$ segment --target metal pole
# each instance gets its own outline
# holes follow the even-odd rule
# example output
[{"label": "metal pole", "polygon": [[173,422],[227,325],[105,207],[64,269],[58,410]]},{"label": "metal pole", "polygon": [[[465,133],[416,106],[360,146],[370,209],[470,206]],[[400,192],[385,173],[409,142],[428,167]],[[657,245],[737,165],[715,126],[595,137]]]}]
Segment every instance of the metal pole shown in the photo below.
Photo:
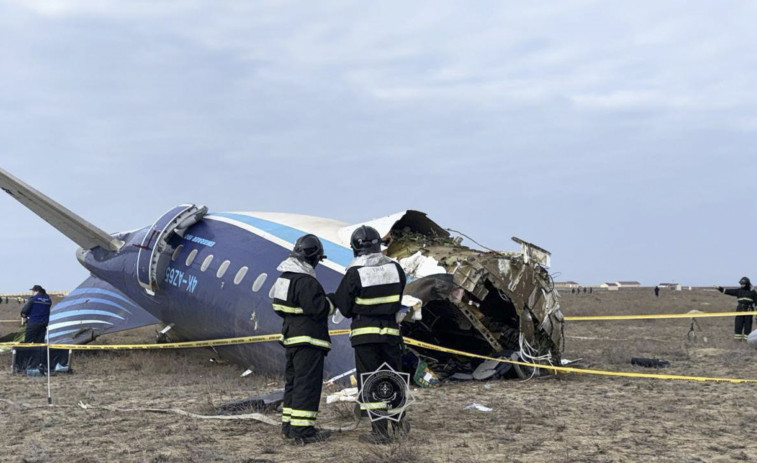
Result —
[{"label": "metal pole", "polygon": [[47,355],[47,379],[48,393],[47,400],[49,406],[52,406],[51,390],[50,371],[50,358],[49,335],[49,328],[46,327],[46,335],[45,335]]}]

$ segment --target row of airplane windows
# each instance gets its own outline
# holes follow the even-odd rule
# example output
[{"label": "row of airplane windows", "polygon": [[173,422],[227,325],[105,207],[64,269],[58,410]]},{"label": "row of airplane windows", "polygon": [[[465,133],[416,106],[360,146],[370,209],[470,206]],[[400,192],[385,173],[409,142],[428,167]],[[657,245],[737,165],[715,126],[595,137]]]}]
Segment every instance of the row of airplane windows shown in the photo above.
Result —
[{"label": "row of airplane windows", "polygon": [[[252,285],[252,291],[257,292],[261,289],[266,280],[268,275],[265,273],[261,273],[254,281]],[[242,266],[237,272],[233,281],[235,285],[239,285],[246,275],[249,269],[247,266]],[[216,275],[219,278],[223,277],[231,263],[230,260],[224,260],[218,268]],[[214,258],[213,254],[209,254],[201,264],[200,271],[205,272],[209,267]],[[198,253],[198,249],[193,249],[188,255],[185,261],[186,266],[189,267],[194,261]],[[172,256],[172,261],[176,261],[184,246],[182,243],[175,250]]]}]

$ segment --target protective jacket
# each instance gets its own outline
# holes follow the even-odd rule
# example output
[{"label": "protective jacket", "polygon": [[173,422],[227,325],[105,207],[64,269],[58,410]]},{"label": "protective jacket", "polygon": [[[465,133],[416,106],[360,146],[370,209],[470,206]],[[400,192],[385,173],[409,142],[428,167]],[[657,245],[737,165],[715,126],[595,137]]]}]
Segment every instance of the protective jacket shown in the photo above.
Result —
[{"label": "protective jacket", "polygon": [[353,346],[372,343],[401,344],[399,325],[396,320],[396,314],[401,308],[401,299],[406,283],[405,273],[399,264],[380,253],[376,253],[356,257],[351,263],[334,296],[335,303],[343,315],[352,319],[350,338]]},{"label": "protective jacket", "polygon": [[334,306],[325,293],[321,285],[316,279],[313,267],[306,263],[291,257],[281,263],[277,269],[283,273],[277,280],[273,287],[273,307],[276,313],[283,318],[281,343],[286,347],[305,345],[316,347],[325,350],[330,350],[331,344],[328,329],[328,317],[334,310]]},{"label": "protective jacket", "polygon": [[21,315],[26,317],[28,322],[32,323],[47,324],[49,320],[50,311],[52,302],[49,296],[43,292],[39,292],[28,299],[21,311]]},{"label": "protective jacket", "polygon": [[738,301],[737,310],[752,310],[754,305],[757,300],[757,292],[753,289],[736,288],[732,288],[726,289],[724,288],[721,290],[724,294],[732,296],[737,297]]}]

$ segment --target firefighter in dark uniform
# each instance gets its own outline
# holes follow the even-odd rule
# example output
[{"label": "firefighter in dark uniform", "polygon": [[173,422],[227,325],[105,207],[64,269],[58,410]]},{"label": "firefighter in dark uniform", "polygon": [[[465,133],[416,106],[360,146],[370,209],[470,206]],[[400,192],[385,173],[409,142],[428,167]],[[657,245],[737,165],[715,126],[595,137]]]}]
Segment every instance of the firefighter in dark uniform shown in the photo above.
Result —
[{"label": "firefighter in dark uniform", "polygon": [[315,428],[322,388],[324,359],[331,346],[328,328],[328,316],[334,312],[334,306],[316,278],[314,268],[325,258],[321,242],[315,235],[307,234],[298,239],[290,256],[276,268],[282,273],[273,286],[273,308],[283,319],[281,342],[286,352],[285,387],[282,418],[282,433],[285,438],[293,438],[297,444],[307,444],[326,440],[332,432]]},{"label": "firefighter in dark uniform", "polygon": [[26,324],[25,338],[24,342],[29,343],[44,343],[49,319],[52,302],[44,288],[39,285],[34,285],[31,289],[34,293],[27,301],[21,310],[22,324]]},{"label": "firefighter in dark uniform", "polygon": [[[350,264],[334,296],[334,302],[344,316],[352,319],[350,337],[354,349],[359,387],[363,387],[361,374],[376,371],[384,362],[395,370],[400,372],[402,340],[396,315],[401,308],[401,298],[406,282],[406,276],[400,265],[381,253],[381,237],[376,229],[366,226],[361,226],[354,231],[351,237],[351,245],[355,258]],[[388,443],[392,440],[388,430],[387,419],[372,422],[372,433],[359,436],[360,441],[374,443]],[[392,423],[394,432],[403,434],[409,432],[409,424],[403,416],[398,424]],[[362,404],[361,408],[366,408],[372,405]]]},{"label": "firefighter in dark uniform", "polygon": [[[750,281],[748,277],[742,277],[740,281],[740,288],[732,289],[726,289],[719,286],[718,290],[724,294],[736,297],[738,298],[737,312],[750,312],[754,310],[754,305],[757,300],[757,292],[754,291]],[[734,338],[737,340],[746,340],[749,334],[752,330],[752,314],[741,316],[735,316],[735,325]]]}]

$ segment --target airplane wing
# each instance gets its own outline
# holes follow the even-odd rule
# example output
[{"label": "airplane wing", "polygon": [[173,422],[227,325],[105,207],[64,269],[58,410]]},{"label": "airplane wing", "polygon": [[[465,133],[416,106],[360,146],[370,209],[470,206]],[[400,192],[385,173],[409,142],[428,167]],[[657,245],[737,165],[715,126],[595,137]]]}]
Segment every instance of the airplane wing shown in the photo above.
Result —
[{"label": "airplane wing", "polygon": [[106,282],[91,275],[90,277],[51,309],[50,319],[48,327],[50,342],[62,344],[75,343],[86,343],[103,334],[126,330],[159,323],[159,320],[131,300],[124,294]]}]

